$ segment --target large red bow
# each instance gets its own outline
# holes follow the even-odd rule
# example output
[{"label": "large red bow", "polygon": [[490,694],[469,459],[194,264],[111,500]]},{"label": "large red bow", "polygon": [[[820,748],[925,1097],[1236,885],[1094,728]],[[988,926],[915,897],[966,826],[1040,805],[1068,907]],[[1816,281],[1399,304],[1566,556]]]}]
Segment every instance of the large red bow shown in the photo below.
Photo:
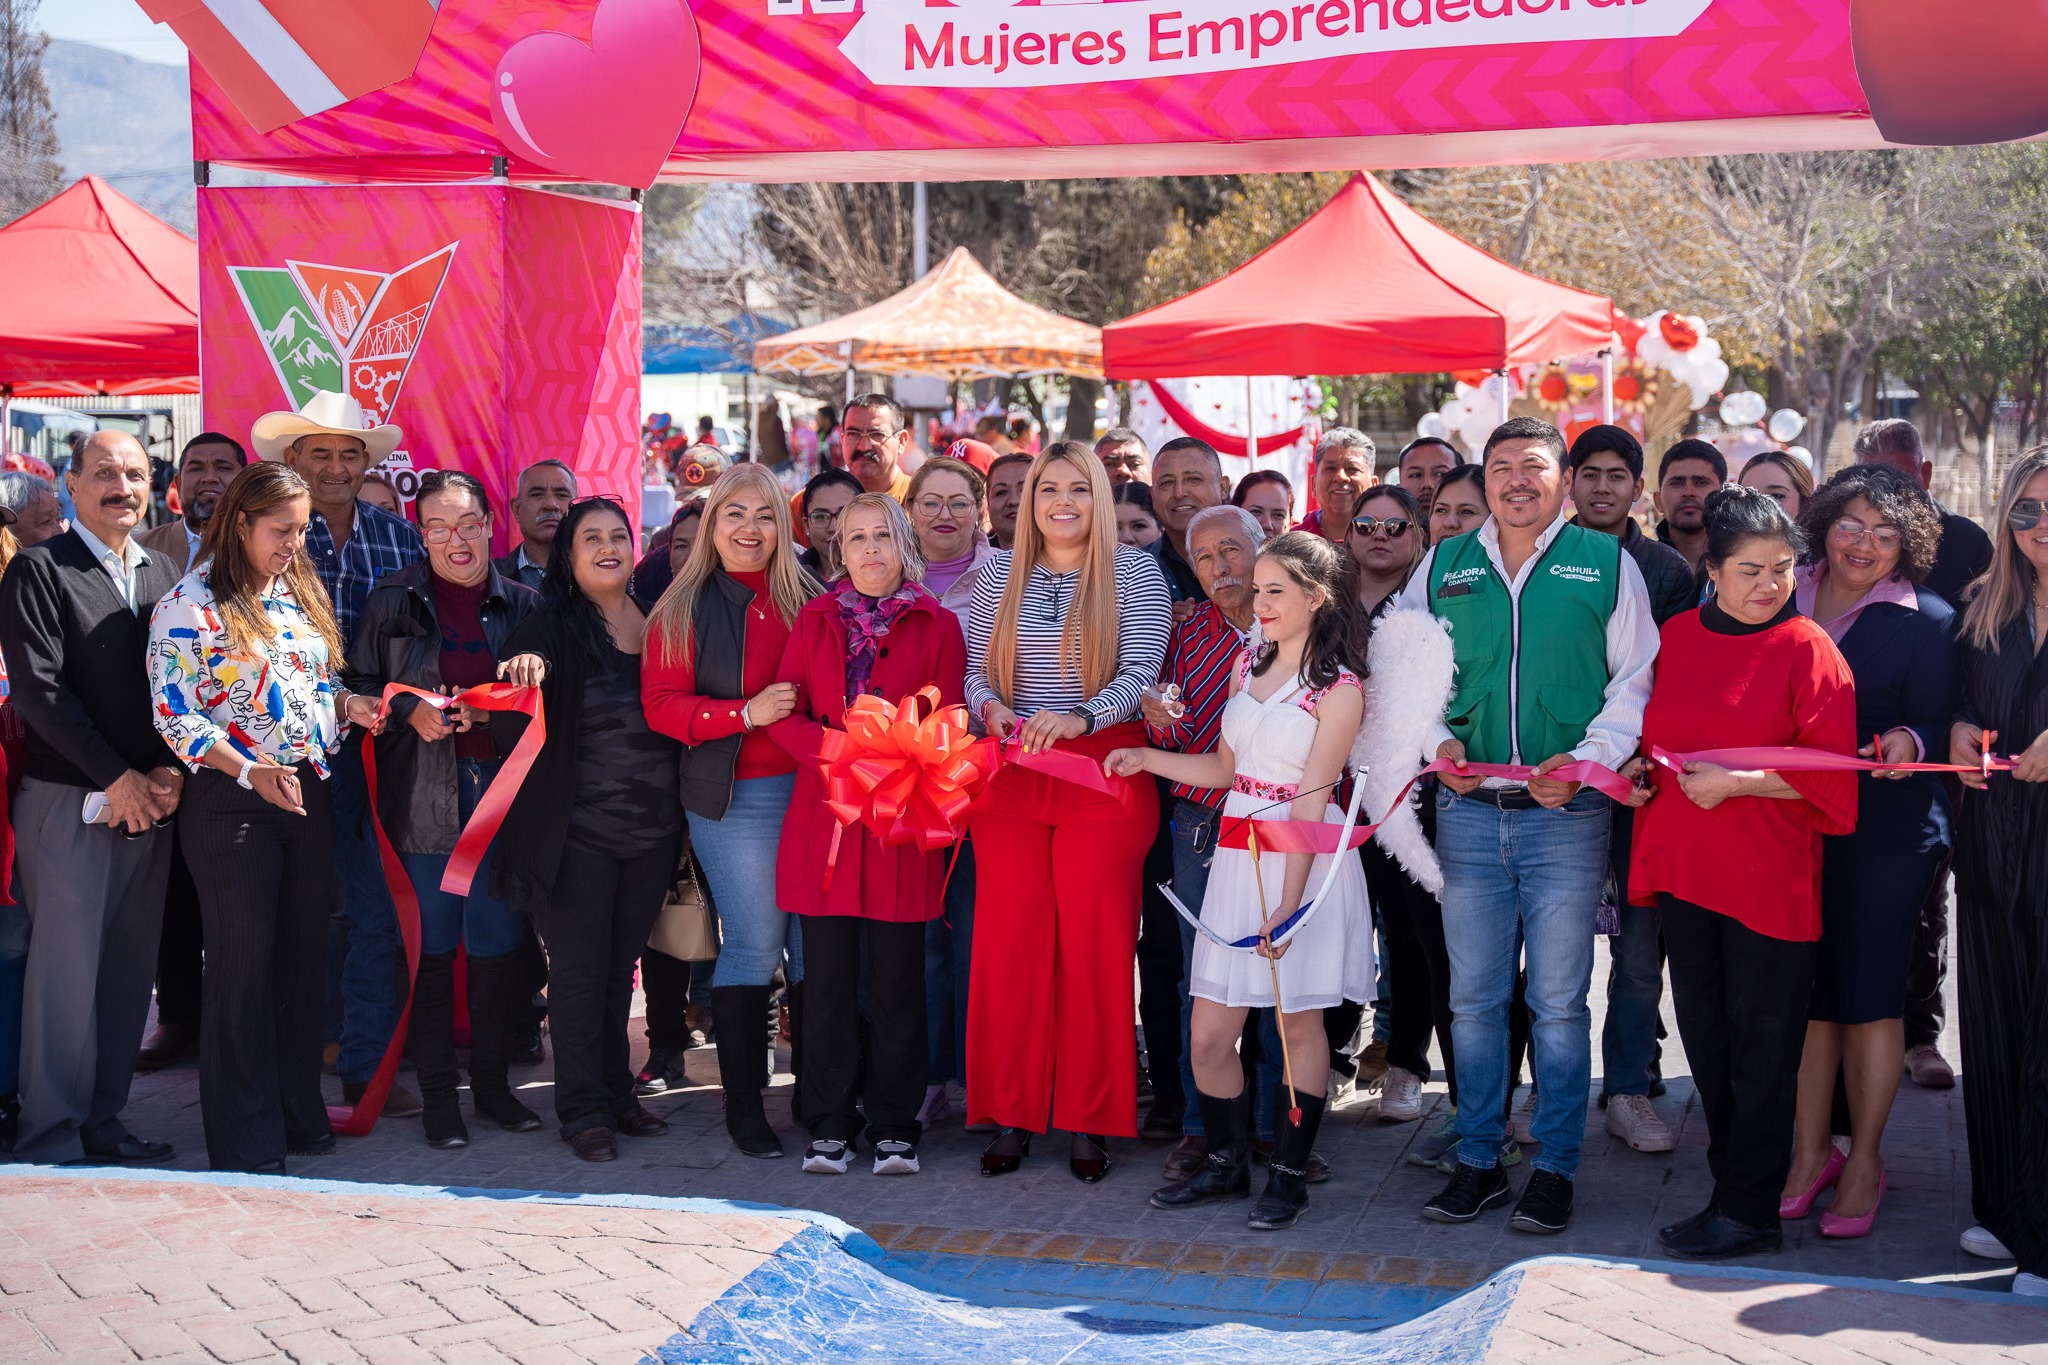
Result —
[{"label": "large red bow", "polygon": [[972,737],[963,705],[940,706],[938,689],[928,686],[896,706],[870,694],[857,697],[844,713],[844,730],[826,729],[821,740],[820,759],[827,806],[836,823],[828,854],[825,885],[829,889],[845,829],[860,823],[887,847],[913,845],[928,853],[959,839],[967,812],[998,766],[996,750]]}]

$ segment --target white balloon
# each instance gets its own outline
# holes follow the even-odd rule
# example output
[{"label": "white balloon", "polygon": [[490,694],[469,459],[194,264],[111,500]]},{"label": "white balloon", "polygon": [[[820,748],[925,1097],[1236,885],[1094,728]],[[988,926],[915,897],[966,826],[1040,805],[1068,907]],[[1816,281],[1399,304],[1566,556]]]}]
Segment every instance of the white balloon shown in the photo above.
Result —
[{"label": "white balloon", "polygon": [[1701,338],[1690,353],[1701,360],[1716,360],[1722,358],[1722,345],[1715,339],[1702,334]]},{"label": "white balloon", "polygon": [[1417,436],[1435,439],[1444,439],[1449,435],[1450,427],[1443,415],[1434,412],[1424,414],[1417,425]]},{"label": "white balloon", "polygon": [[[1705,363],[1699,367],[1694,377],[1686,381],[1694,396],[1693,406],[1697,408],[1704,407],[1714,393],[1720,391],[1730,378],[1730,368],[1724,361],[1715,360]],[[1762,416],[1760,404],[1758,416]]]},{"label": "white balloon", "polygon": [[1814,465],[1814,458],[1810,450],[1802,446],[1795,445],[1787,447],[1786,452],[1802,461],[1811,470]]},{"label": "white balloon", "polygon": [[1752,391],[1746,390],[1728,394],[1723,398],[1718,410],[1721,421],[1729,427],[1742,427],[1754,425],[1763,419],[1767,411],[1767,401],[1763,395]]},{"label": "white balloon", "polygon": [[1441,419],[1447,427],[1454,429],[1462,427],[1474,411],[1472,404],[1461,398],[1455,398],[1446,402],[1440,410]]},{"label": "white balloon", "polygon": [[1806,422],[1804,415],[1796,410],[1785,408],[1771,413],[1766,428],[1772,438],[1782,443],[1789,443],[1797,438],[1804,429]]}]

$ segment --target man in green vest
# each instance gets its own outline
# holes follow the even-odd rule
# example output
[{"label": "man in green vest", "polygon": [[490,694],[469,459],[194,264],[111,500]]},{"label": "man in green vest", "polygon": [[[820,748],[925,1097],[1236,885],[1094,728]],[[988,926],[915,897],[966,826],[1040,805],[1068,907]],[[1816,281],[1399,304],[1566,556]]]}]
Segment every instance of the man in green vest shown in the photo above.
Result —
[{"label": "man in green vest", "polygon": [[1494,429],[1482,455],[1490,520],[1433,548],[1411,578],[1398,605],[1431,612],[1447,625],[1454,646],[1458,680],[1429,756],[1453,762],[1532,766],[1528,782],[1445,772],[1438,796],[1437,850],[1444,872],[1443,907],[1459,1096],[1457,1171],[1423,1214],[1437,1221],[1466,1222],[1511,1197],[1500,1154],[1512,1137],[1505,1129],[1508,1017],[1520,956],[1525,955],[1537,1102],[1531,1132],[1542,1149],[1509,1225],[1523,1232],[1556,1233],[1569,1224],[1590,1080],[1590,987],[1595,919],[1606,879],[1611,802],[1595,789],[1545,775],[1579,758],[1618,768],[1636,752],[1659,639],[1642,575],[1615,537],[1566,523],[1566,444],[1557,427],[1519,417]]}]

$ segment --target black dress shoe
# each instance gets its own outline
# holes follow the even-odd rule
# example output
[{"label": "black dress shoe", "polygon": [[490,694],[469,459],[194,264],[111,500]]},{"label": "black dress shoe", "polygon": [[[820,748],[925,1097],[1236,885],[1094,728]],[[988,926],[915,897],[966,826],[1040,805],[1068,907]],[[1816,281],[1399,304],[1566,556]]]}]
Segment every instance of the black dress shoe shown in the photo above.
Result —
[{"label": "black dress shoe", "polygon": [[195,1047],[198,1040],[198,1028],[188,1024],[160,1024],[143,1043],[138,1054],[135,1070],[139,1073],[153,1072],[174,1064]]},{"label": "black dress shoe", "polygon": [[301,1140],[287,1140],[287,1154],[293,1156],[322,1156],[334,1153],[337,1148],[337,1141],[334,1133],[330,1132],[319,1137]]},{"label": "black dress shoe", "polygon": [[1069,1168],[1072,1174],[1083,1183],[1093,1184],[1102,1181],[1113,1167],[1106,1144],[1106,1136],[1078,1133],[1073,1136],[1070,1152]]},{"label": "black dress shoe", "polygon": [[632,1111],[619,1117],[616,1123],[617,1131],[629,1137],[647,1137],[663,1135],[669,1132],[669,1123],[642,1107],[636,1106]]},{"label": "black dress shoe", "polygon": [[984,1150],[980,1158],[981,1172],[984,1176],[997,1176],[1014,1172],[1020,1168],[1022,1159],[1029,1154],[1033,1134],[1013,1127],[1005,1127],[1000,1129]]},{"label": "black dress shoe", "polygon": [[1425,1205],[1422,1213],[1424,1217],[1438,1222],[1461,1223],[1471,1221],[1485,1210],[1508,1202],[1512,1194],[1505,1173],[1498,1167],[1481,1169],[1460,1162],[1445,1190]]},{"label": "black dress shoe", "polygon": [[536,1020],[523,1030],[521,1038],[515,1045],[510,1058],[511,1064],[528,1067],[540,1065],[545,1059],[541,1022]]},{"label": "black dress shoe", "polygon": [[1691,1216],[1679,1222],[1660,1228],[1658,1234],[1660,1241],[1689,1231],[1713,1216],[1716,1211],[1716,1205],[1710,1200],[1709,1204]]},{"label": "black dress shoe", "polygon": [[158,1164],[172,1160],[175,1156],[175,1149],[171,1144],[143,1139],[130,1134],[111,1148],[86,1148],[85,1159],[87,1163],[106,1164]]},{"label": "black dress shoe", "polygon": [[1184,1104],[1170,1105],[1155,1099],[1140,1127],[1139,1135],[1142,1140],[1178,1142],[1182,1138],[1187,1105]]},{"label": "black dress shoe", "polygon": [[1665,1250],[1679,1257],[1702,1260],[1772,1253],[1782,1250],[1782,1231],[1780,1227],[1759,1227],[1739,1222],[1716,1209],[1707,1216],[1687,1226],[1667,1230],[1658,1237]]},{"label": "black dress shoe", "polygon": [[615,1133],[611,1128],[595,1127],[578,1132],[569,1141],[573,1153],[581,1159],[590,1162],[608,1162],[618,1159],[618,1147]]},{"label": "black dress shoe", "polygon": [[276,1176],[283,1176],[287,1174],[286,1163],[282,1157],[256,1164],[245,1173],[250,1174]]},{"label": "black dress shoe", "polygon": [[1570,1221],[1573,1208],[1573,1183],[1570,1178],[1539,1167],[1534,1171],[1510,1219],[1510,1227],[1518,1231],[1537,1234],[1553,1234],[1563,1231]]}]

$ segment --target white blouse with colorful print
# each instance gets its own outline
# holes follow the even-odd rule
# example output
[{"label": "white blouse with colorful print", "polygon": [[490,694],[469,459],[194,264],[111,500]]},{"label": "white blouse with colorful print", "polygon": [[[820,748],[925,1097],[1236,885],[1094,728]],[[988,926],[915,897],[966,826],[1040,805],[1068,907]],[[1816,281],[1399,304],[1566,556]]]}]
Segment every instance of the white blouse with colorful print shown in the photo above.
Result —
[{"label": "white blouse with colorful print", "polygon": [[232,650],[208,578],[209,563],[188,572],[158,604],[151,619],[149,666],[156,706],[155,727],[190,769],[198,772],[208,751],[223,739],[246,759],[268,759],[287,766],[308,760],[323,778],[329,773],[327,754],[338,746],[342,730],[328,648],[282,578],[273,582],[261,603],[276,635],[259,653]]}]

